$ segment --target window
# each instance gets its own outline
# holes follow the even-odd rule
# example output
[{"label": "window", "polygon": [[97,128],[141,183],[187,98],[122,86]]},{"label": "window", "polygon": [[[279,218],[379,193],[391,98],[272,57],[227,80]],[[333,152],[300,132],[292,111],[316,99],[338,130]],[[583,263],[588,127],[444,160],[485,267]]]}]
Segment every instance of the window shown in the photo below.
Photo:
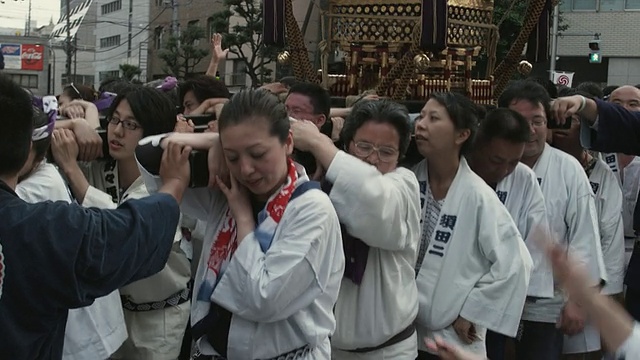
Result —
[{"label": "window", "polygon": [[29,89],[37,89],[38,87],[38,75],[15,74],[9,74],[12,80],[16,83],[20,85],[21,87]]},{"label": "window", "polygon": [[[191,20],[193,21],[189,21],[187,25],[188,28],[193,27],[199,27],[199,20]],[[201,40],[197,39],[193,41],[193,45],[195,46],[199,46],[200,45],[200,41]]]},{"label": "window", "polygon": [[154,31],[155,49],[161,49],[163,45],[163,40],[164,28],[161,26],[157,26]]},{"label": "window", "polygon": [[120,35],[114,35],[116,36],[112,36],[100,39],[100,48],[104,48],[116,46],[120,45],[120,39],[121,39]]},{"label": "window", "polygon": [[164,2],[164,0],[155,0],[156,7],[157,6],[163,6]]},{"label": "window", "polygon": [[207,39],[211,39],[211,38],[215,32],[214,24],[213,19],[214,21],[213,17],[209,17],[207,20],[207,24],[206,33]]},{"label": "window", "polygon": [[583,11],[588,11],[590,10],[595,11],[597,8],[597,0],[572,0],[572,10]]},{"label": "window", "polygon": [[118,70],[113,70],[109,71],[103,71],[99,72],[99,81],[101,82],[108,79],[116,79],[120,77],[120,71]]},{"label": "window", "polygon": [[622,11],[624,10],[625,0],[600,0],[600,11]]},{"label": "window", "polygon": [[628,10],[640,10],[640,0],[625,0],[625,9]]},{"label": "window", "polygon": [[67,78],[66,74],[62,74],[61,79],[61,83],[64,84],[76,83],[77,84],[85,84],[89,85],[95,83],[95,77],[92,75],[80,75],[82,74],[71,75],[70,80]]},{"label": "window", "polygon": [[246,86],[246,64],[244,60],[240,59],[233,59],[233,71],[231,81],[231,85],[238,86]]},{"label": "window", "polygon": [[101,6],[101,14],[103,15],[114,12],[122,9],[122,0],[117,0],[108,3]]},{"label": "window", "polygon": [[[597,11],[597,5],[598,4],[597,0],[562,0],[560,4],[560,11]],[[608,1],[610,2],[619,1],[626,1],[624,0],[601,0],[601,4]]]}]

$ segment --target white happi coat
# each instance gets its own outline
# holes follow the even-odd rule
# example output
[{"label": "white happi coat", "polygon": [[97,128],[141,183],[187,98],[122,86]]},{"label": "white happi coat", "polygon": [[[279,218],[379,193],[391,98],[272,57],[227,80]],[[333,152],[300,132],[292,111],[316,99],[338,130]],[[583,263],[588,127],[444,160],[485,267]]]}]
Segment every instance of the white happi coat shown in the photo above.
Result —
[{"label": "white happi coat", "polygon": [[624,266],[624,229],[622,216],[623,198],[622,192],[618,184],[616,177],[607,165],[602,161],[598,160],[589,178],[590,184],[595,195],[595,201],[598,218],[602,251],[607,277],[607,282],[601,292],[606,295],[617,294],[623,292]]},{"label": "white happi coat", "polygon": [[[512,337],[516,334],[526,296],[533,263],[522,238],[512,218],[493,190],[481,178],[471,171],[466,160],[462,158],[456,175],[446,195],[437,224],[432,234],[429,246],[416,280],[419,294],[419,312],[416,320],[419,337],[439,335],[449,342],[476,354],[486,355],[484,336],[486,329]],[[477,333],[483,338],[469,345],[462,343],[452,325],[459,315],[475,325]],[[421,185],[422,197],[428,186],[427,162],[424,160],[413,169]],[[428,214],[423,212],[423,222]],[[425,348],[419,341],[420,349]]]},{"label": "white happi coat", "polygon": [[623,212],[624,232],[625,238],[635,238],[636,236],[633,227],[633,216],[640,189],[640,157],[635,157],[623,170],[623,177],[624,179],[622,188],[623,194]]},{"label": "white happi coat", "polygon": [[613,174],[616,179],[619,186],[622,186],[622,170],[619,165],[618,157],[616,153],[598,153],[600,159],[605,162],[605,164],[609,167]]},{"label": "white happi coat", "polygon": [[[115,354],[113,358],[130,358],[159,360],[163,359],[172,360],[178,356],[181,347],[183,335],[189,318],[190,301],[178,305],[167,307],[159,311],[124,311],[129,337],[121,349]],[[162,301],[186,288],[191,276],[190,264],[185,254],[180,248],[181,230],[178,228],[174,237],[174,243],[167,262],[163,270],[149,277],[129,284],[120,289],[120,294],[128,296],[132,302],[139,304]],[[81,205],[85,207],[96,207],[106,209],[113,209],[126,200],[147,197],[149,193],[142,177],[138,177],[121,196],[119,191],[117,165],[113,162],[98,161],[84,164],[83,171],[90,185]]]},{"label": "white happi coat", "polygon": [[[62,360],[107,359],[120,347],[127,337],[127,332],[119,293],[117,290],[108,295],[96,299],[92,305],[82,308],[69,310],[65,332]],[[27,202],[34,203],[46,201],[63,201],[72,204],[72,198],[62,177],[55,166],[43,161],[27,178],[19,183],[15,190],[19,197]]]},{"label": "white happi coat", "polygon": [[[569,155],[546,144],[545,148],[533,168],[541,187],[545,200],[549,224],[553,237],[563,245],[567,247],[569,252],[579,261],[584,263],[595,287],[599,279],[607,280],[601,252],[597,213],[592,190],[584,170],[578,161]],[[535,302],[526,302],[522,319],[537,322],[556,323],[564,303],[564,298],[560,289],[556,289],[554,299],[540,299]]]},{"label": "white happi coat", "polygon": [[[333,184],[330,194],[330,198],[342,223],[350,234],[370,246],[364,275],[360,286],[347,278],[343,278],[335,310],[337,327],[331,341],[334,348],[345,350],[374,347],[383,344],[412,324],[418,312],[418,298],[415,277],[415,267],[420,231],[420,217],[419,186],[414,173],[402,167],[383,175],[375,167],[341,151],[335,156],[326,173],[326,179]],[[413,349],[412,360],[417,356],[417,342],[412,336],[409,350]]]},{"label": "white happi coat", "polygon": [[[601,248],[608,280],[601,292],[606,295],[617,294],[623,292],[624,267],[624,240],[621,207],[622,209],[622,194],[618,181],[609,166],[603,160],[597,160],[589,178],[590,184],[594,193],[599,225]],[[600,334],[592,324],[586,324],[584,330],[576,335],[570,336],[565,335],[563,346],[563,353],[568,354],[583,353],[595,351],[601,349]]]},{"label": "white happi coat", "polygon": [[514,171],[497,184],[496,193],[511,215],[526,244],[533,261],[533,269],[529,283],[528,296],[539,298],[552,298],[554,294],[554,286],[553,271],[547,259],[543,249],[539,246],[537,237],[543,234],[548,234],[549,230],[545,200],[534,172],[524,164],[520,163],[515,167]]},{"label": "white happi coat", "polygon": [[[330,359],[331,349],[329,339],[335,328],[335,318],[333,312],[344,270],[344,258],[338,217],[327,195],[321,191],[312,188],[289,203],[276,230],[271,247],[264,254],[253,232],[241,241],[214,291],[211,300],[233,313],[228,340],[228,360],[267,359],[309,345],[313,350],[304,359],[323,360]],[[228,203],[222,192],[206,188],[188,188],[184,194],[181,208],[185,215],[207,222],[203,248],[195,280],[191,318],[191,323],[195,324],[207,315],[211,302],[197,301],[199,289],[206,271],[214,238],[225,220]],[[140,168],[150,192],[155,192],[161,185],[161,179]],[[203,337],[197,342],[201,352],[207,356],[217,353]],[[309,181],[303,167],[296,165],[300,177],[296,185]]]}]

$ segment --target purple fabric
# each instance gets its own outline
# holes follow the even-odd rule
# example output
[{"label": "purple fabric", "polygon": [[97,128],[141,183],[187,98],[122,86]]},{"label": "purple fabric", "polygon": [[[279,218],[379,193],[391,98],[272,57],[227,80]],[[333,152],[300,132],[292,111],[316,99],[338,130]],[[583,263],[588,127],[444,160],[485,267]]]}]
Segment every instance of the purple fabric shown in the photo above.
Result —
[{"label": "purple fabric", "polygon": [[[343,245],[343,249],[345,257],[345,270],[343,276],[349,279],[357,285],[361,284],[366,268],[368,258],[369,246],[361,240],[350,235],[343,224],[340,224],[341,228]],[[325,180],[321,185],[322,190],[329,195],[333,185]]]},{"label": "purple fabric", "polygon": [[99,112],[102,112],[108,109],[117,95],[113,93],[107,92],[103,92],[102,94],[101,92],[99,99],[94,102],[94,104]]},{"label": "purple fabric", "polygon": [[[48,119],[49,119],[47,132],[48,131],[50,135],[51,134],[53,130],[53,128],[57,119],[57,111],[53,110],[55,111],[50,111],[47,114]],[[43,98],[41,97],[36,96],[32,96],[32,105],[42,111],[44,111],[44,109]]]},{"label": "purple fabric", "polygon": [[165,78],[162,84],[156,87],[164,92],[165,92],[173,90],[178,84],[178,80],[174,77],[170,76]]}]

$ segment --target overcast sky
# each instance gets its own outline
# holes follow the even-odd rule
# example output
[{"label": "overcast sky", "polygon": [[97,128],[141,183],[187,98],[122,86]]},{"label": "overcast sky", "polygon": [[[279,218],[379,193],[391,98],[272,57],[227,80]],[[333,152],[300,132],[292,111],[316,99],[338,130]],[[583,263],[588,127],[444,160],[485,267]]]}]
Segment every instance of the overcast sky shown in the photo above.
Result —
[{"label": "overcast sky", "polygon": [[[0,27],[13,28],[24,28],[26,22],[29,6],[29,0],[4,0],[4,3],[0,3]],[[47,25],[52,17],[55,24],[59,20],[60,0],[31,0],[31,20],[36,20],[38,26]]]}]

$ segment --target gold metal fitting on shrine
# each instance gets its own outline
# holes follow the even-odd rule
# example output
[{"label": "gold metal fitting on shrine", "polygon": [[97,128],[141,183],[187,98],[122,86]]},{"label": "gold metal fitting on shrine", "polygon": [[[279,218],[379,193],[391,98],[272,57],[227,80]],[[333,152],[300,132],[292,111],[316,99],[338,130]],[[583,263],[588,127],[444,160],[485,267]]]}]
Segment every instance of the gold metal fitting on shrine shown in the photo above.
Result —
[{"label": "gold metal fitting on shrine", "polygon": [[522,75],[526,76],[531,72],[533,67],[532,64],[525,60],[521,60],[517,68],[518,72]]},{"label": "gold metal fitting on shrine", "polygon": [[288,64],[290,62],[291,58],[290,53],[287,51],[282,51],[284,52],[280,52],[277,56],[277,60],[279,64],[284,65]]},{"label": "gold metal fitting on shrine", "polygon": [[417,55],[416,55],[413,60],[416,70],[420,72],[423,71],[427,70],[430,66],[430,59],[426,54],[422,53],[421,53]]}]

